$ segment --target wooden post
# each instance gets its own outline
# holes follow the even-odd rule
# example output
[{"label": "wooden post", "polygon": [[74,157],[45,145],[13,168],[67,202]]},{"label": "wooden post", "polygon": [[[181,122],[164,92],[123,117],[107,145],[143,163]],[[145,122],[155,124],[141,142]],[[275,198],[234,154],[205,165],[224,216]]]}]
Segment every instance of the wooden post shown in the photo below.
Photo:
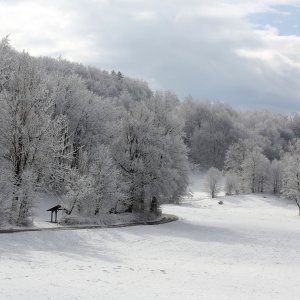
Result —
[{"label": "wooden post", "polygon": [[53,211],[51,211],[51,222],[53,222]]},{"label": "wooden post", "polygon": [[57,209],[55,212],[55,223],[57,223]]}]

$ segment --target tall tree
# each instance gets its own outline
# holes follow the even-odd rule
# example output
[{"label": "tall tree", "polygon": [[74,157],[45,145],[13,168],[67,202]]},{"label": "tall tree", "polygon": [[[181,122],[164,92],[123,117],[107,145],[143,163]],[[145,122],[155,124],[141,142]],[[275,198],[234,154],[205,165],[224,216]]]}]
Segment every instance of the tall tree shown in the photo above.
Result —
[{"label": "tall tree", "polygon": [[0,120],[1,129],[0,136],[0,140],[2,153],[0,158],[3,166],[11,172],[13,180],[13,194],[11,202],[10,217],[9,219],[12,224],[22,225],[26,223],[31,213],[31,205],[32,199],[30,192],[38,179],[42,166],[52,167],[54,161],[59,163],[59,157],[62,158],[64,154],[64,135],[67,124],[66,119],[59,117],[53,119],[53,105],[52,98],[46,86],[47,79],[37,65],[36,61],[26,53],[22,53],[16,57],[10,64],[12,70],[1,85],[2,87],[0,95],[0,107],[1,111]]},{"label": "tall tree", "polygon": [[261,149],[255,147],[252,151],[248,152],[242,164],[244,182],[246,186],[252,193],[261,192],[265,192],[266,186],[268,182],[269,176],[269,167],[270,163],[268,159],[261,153]]},{"label": "tall tree", "polygon": [[205,177],[205,185],[206,189],[210,194],[212,198],[215,198],[220,190],[220,186],[221,174],[219,170],[213,167],[211,167],[208,171]]},{"label": "tall tree", "polygon": [[290,145],[290,151],[284,155],[283,162],[283,177],[282,192],[285,197],[294,201],[298,207],[300,216],[300,141],[298,138],[293,145]]}]

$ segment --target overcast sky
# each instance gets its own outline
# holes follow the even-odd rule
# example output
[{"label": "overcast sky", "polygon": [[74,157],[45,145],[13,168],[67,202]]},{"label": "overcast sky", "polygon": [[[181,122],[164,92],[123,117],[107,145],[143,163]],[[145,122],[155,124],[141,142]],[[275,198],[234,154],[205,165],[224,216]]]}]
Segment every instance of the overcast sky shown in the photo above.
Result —
[{"label": "overcast sky", "polygon": [[26,50],[33,55],[63,56],[65,58],[109,70],[119,70],[129,76],[146,80],[153,89],[171,90],[178,94],[182,99],[189,95],[201,100],[219,100],[229,103],[239,109],[264,109],[282,111],[300,111],[300,0],[158,0],[36,0],[32,1],[0,0],[0,37],[10,34],[11,44],[18,50]]}]

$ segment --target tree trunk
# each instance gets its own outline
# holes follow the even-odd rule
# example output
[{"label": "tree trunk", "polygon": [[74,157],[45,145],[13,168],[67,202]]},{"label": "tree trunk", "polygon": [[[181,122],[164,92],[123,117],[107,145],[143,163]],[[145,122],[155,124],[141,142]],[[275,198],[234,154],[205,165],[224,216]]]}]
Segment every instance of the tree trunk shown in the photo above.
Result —
[{"label": "tree trunk", "polygon": [[17,222],[18,214],[18,209],[19,195],[18,195],[21,184],[21,178],[18,173],[15,176],[15,180],[14,187],[15,189],[13,193],[13,197],[10,212],[10,217],[9,221],[11,224],[15,224]]},{"label": "tree trunk", "polygon": [[29,204],[28,200],[28,196],[27,193],[24,193],[22,196],[20,205],[18,217],[17,221],[17,225],[19,226],[26,225],[28,220]]}]

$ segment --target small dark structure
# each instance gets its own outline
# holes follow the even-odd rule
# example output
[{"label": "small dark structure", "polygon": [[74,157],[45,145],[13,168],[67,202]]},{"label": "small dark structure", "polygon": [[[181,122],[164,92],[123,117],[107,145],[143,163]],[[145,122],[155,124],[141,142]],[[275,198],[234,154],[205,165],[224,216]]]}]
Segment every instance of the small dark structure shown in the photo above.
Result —
[{"label": "small dark structure", "polygon": [[[57,214],[59,210],[63,210],[63,209],[61,205],[57,205],[53,207],[48,209],[49,210],[46,210],[51,212],[51,222],[53,223],[57,223]],[[55,219],[53,222],[53,213],[55,213]]]}]

